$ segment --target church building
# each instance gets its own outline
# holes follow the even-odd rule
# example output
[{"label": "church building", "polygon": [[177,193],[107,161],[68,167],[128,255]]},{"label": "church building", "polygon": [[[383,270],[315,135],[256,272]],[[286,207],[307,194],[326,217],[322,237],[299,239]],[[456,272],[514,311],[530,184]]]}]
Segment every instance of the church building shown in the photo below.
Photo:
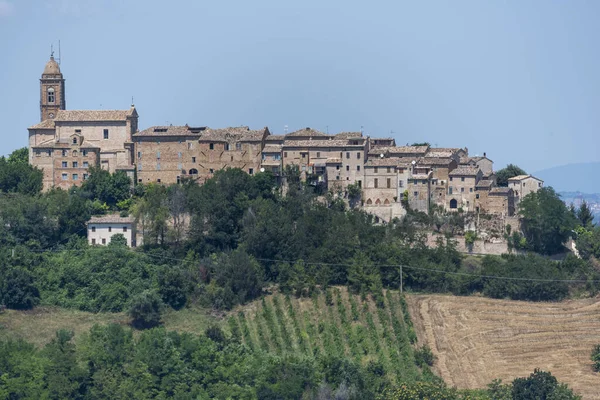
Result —
[{"label": "church building", "polygon": [[122,170],[133,180],[134,176],[133,156],[134,152],[132,136],[138,129],[138,115],[134,106],[126,110],[66,110],[65,81],[58,62],[51,56],[45,67],[40,80],[40,122],[28,128],[29,134],[29,160],[31,164],[42,169],[44,174],[43,183],[44,190],[55,188],[67,189],[74,185],[80,185],[88,176],[88,168],[96,165],[111,172]]}]

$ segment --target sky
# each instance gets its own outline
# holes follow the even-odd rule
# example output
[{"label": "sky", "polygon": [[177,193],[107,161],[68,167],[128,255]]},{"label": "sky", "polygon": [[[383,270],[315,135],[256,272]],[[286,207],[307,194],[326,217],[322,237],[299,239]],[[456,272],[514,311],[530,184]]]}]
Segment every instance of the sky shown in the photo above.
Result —
[{"label": "sky", "polygon": [[362,130],[371,137],[394,137],[398,145],[427,141],[440,147],[468,147],[470,155],[486,155],[494,161],[496,170],[512,162],[531,172],[564,164],[600,161],[600,54],[598,50],[600,2],[592,0],[458,1],[248,0],[162,0],[0,0],[0,85],[1,155],[27,145],[27,127],[39,122],[39,79],[50,54],[50,47],[61,42],[61,70],[66,78],[66,109],[128,109],[133,98],[140,117],[140,129],[164,124],[221,127],[246,125],[254,129],[266,126],[276,135],[308,127],[331,133]]}]

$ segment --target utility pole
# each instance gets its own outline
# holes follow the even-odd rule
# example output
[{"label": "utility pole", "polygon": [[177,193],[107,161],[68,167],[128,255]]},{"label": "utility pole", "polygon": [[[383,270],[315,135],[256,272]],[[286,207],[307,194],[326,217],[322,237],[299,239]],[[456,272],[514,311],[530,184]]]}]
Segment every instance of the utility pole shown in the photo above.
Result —
[{"label": "utility pole", "polygon": [[400,265],[400,292],[402,295],[403,291],[403,284],[402,269],[402,265]]}]

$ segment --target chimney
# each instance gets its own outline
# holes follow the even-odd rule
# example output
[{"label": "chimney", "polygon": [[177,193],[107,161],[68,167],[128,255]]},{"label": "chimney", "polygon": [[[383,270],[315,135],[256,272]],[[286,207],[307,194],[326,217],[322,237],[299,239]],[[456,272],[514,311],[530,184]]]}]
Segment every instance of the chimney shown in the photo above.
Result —
[{"label": "chimney", "polygon": [[486,157],[486,152],[483,152],[483,157]]}]

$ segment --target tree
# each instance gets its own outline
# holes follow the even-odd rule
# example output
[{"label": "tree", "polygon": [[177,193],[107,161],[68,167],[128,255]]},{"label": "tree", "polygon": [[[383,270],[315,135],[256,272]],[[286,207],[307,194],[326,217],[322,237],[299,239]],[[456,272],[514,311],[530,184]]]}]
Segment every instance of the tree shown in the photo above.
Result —
[{"label": "tree", "polygon": [[123,234],[122,233],[118,233],[114,235],[113,235],[110,240],[109,246],[117,246],[126,247],[127,245],[127,240]]},{"label": "tree", "polygon": [[148,328],[156,326],[160,323],[162,310],[164,306],[161,298],[155,291],[146,290],[133,298],[130,305],[129,314],[132,319],[132,323],[135,327],[142,328]]},{"label": "tree", "polygon": [[110,172],[99,167],[89,167],[89,178],[85,181],[81,187],[83,191],[88,193],[91,199],[96,199],[103,203],[105,203],[111,208],[115,208],[116,204],[130,197],[131,185],[131,179],[122,171],[118,171],[112,174]]},{"label": "tree", "polygon": [[516,176],[528,174],[522,169],[516,165],[512,164],[508,164],[506,167],[496,172],[497,184],[499,186],[504,186],[504,187],[508,186],[508,179]]},{"label": "tree", "polygon": [[[35,195],[41,191],[43,184],[43,174],[42,170],[28,164],[28,153],[26,147],[15,151],[9,156],[8,160],[0,156],[0,192],[16,192],[29,195]],[[22,154],[25,150],[25,155]]]},{"label": "tree", "polygon": [[351,184],[347,186],[348,197],[350,206],[350,208],[354,208],[357,205],[361,198],[362,193],[361,189],[358,184]]},{"label": "tree", "polygon": [[598,344],[593,347],[591,355],[591,359],[593,363],[593,367],[594,371],[599,372],[600,372],[600,344]]},{"label": "tree", "polygon": [[24,147],[19,149],[15,150],[9,155],[8,159],[8,163],[11,164],[16,164],[27,165],[29,162],[29,151],[27,147]]},{"label": "tree", "polygon": [[584,200],[579,208],[576,213],[576,216],[578,220],[580,225],[585,228],[590,228],[593,224],[594,216],[591,211],[586,201]]},{"label": "tree", "polygon": [[75,346],[71,340],[74,334],[72,331],[60,330],[56,333],[56,337],[44,348],[44,353],[49,361],[45,369],[45,380],[50,399],[82,399],[86,390],[85,383],[85,371],[79,367],[76,358],[76,351]]},{"label": "tree", "polygon": [[6,266],[0,269],[0,303],[10,308],[17,309],[28,309],[32,308],[39,303],[40,297],[39,291],[34,282],[32,274],[26,269],[22,267],[12,266]]},{"label": "tree", "polygon": [[519,204],[519,213],[523,227],[523,231],[526,239],[531,249],[542,254],[554,254],[563,250],[563,244],[571,234],[575,224],[574,220],[566,205],[551,187],[545,187],[535,192],[533,192],[524,197]]},{"label": "tree", "polygon": [[551,373],[535,369],[533,373],[527,378],[516,378],[513,382],[512,395],[513,399],[526,400],[561,399],[567,400],[574,399],[580,399],[581,397],[574,395],[573,392],[564,385],[559,384],[557,380]]}]

